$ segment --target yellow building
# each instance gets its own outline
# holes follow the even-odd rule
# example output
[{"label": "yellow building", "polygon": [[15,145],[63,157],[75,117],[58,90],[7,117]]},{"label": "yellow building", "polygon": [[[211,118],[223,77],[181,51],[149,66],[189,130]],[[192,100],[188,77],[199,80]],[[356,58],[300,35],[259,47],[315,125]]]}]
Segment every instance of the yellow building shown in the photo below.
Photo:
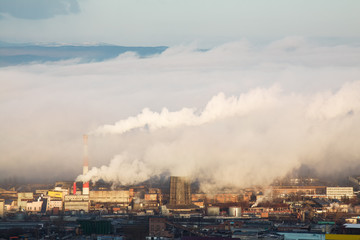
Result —
[{"label": "yellow building", "polygon": [[356,235],[342,234],[326,234],[325,237],[326,240],[360,240],[360,235]]},{"label": "yellow building", "polygon": [[48,191],[48,196],[49,196],[53,198],[59,198],[63,199],[63,192],[53,191]]}]

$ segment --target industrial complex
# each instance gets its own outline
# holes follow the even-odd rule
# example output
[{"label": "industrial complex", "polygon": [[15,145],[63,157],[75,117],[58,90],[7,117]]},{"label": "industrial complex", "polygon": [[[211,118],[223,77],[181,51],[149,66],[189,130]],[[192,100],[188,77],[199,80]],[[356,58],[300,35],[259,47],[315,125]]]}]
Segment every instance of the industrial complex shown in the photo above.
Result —
[{"label": "industrial complex", "polygon": [[[193,186],[193,181],[185,176],[170,176],[164,186],[154,186],[146,183],[137,185],[114,187],[111,183],[86,181],[82,182],[59,181],[52,185],[40,184],[21,186],[5,186],[0,189],[0,239],[197,239],[293,239],[360,239],[360,212],[359,183],[356,176],[350,177],[347,186],[327,186],[316,179],[308,178],[290,178],[278,183],[274,183],[266,186],[206,193]],[[87,135],[84,136],[83,175],[86,175],[89,169]]]}]

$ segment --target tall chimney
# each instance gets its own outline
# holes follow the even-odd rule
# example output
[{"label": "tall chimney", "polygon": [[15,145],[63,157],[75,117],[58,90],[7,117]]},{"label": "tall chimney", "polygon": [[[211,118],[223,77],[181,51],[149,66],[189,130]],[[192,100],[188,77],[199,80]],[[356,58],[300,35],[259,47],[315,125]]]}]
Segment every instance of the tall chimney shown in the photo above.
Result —
[{"label": "tall chimney", "polygon": [[88,142],[88,137],[85,133],[85,135],[83,135],[84,152],[83,155],[83,175],[86,175],[88,172],[88,147],[87,140]]},{"label": "tall chimney", "polygon": [[[84,146],[83,167],[83,175],[86,175],[88,172],[88,147],[87,143],[88,137],[85,133],[85,135],[83,135]],[[88,195],[89,193],[89,182],[83,182],[83,192],[81,192],[85,195]]]},{"label": "tall chimney", "polygon": [[73,195],[76,195],[76,190],[77,186],[75,181],[73,184]]},{"label": "tall chimney", "polygon": [[85,195],[89,195],[89,182],[84,182],[83,185],[83,190],[82,194]]}]

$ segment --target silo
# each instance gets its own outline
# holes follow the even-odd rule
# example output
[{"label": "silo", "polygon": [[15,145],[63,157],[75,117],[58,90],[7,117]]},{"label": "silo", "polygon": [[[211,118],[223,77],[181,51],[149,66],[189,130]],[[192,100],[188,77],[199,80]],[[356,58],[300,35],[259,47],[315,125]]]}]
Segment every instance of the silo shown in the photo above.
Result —
[{"label": "silo", "polygon": [[234,207],[229,207],[229,216],[234,217],[240,217],[241,215],[241,207],[236,207],[232,206]]}]

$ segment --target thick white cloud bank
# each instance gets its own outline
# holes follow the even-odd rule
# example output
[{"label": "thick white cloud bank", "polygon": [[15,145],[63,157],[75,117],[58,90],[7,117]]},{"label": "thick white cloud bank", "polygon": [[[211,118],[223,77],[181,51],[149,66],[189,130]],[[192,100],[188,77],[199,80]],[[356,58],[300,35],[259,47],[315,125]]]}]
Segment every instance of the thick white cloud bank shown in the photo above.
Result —
[{"label": "thick white cloud bank", "polygon": [[87,132],[91,133],[89,140],[90,173],[77,179],[107,180],[122,184],[133,184],[164,173],[178,175],[186,175],[199,180],[203,189],[213,189],[228,186],[244,187],[257,184],[268,184],[303,164],[312,165],[320,175],[348,174],[359,167],[360,150],[357,143],[360,136],[359,120],[360,102],[360,48],[355,46],[320,46],[300,38],[287,38],[262,47],[257,47],[246,41],[230,43],[205,51],[197,51],[195,46],[182,46],[170,48],[160,55],[142,59],[130,53],[124,54],[113,60],[99,63],[79,64],[75,61],[1,68],[0,73],[1,92],[0,96],[1,130],[3,137],[0,141],[1,165],[0,175],[5,177],[20,174],[29,178],[41,177],[45,178],[74,177],[81,172],[82,134]]}]

